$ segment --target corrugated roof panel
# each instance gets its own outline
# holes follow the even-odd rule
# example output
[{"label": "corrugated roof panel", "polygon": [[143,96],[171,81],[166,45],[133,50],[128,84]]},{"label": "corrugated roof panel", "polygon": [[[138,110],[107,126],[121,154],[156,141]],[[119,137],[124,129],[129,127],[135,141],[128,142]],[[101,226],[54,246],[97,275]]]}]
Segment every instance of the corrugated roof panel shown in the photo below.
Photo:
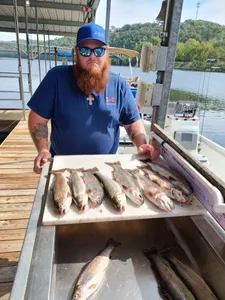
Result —
[{"label": "corrugated roof panel", "polygon": [[53,20],[57,20],[57,17],[56,10],[50,9],[48,9],[49,15],[49,19]]},{"label": "corrugated roof panel", "polygon": [[0,5],[0,15],[9,16],[7,15],[13,16],[13,6]]},{"label": "corrugated roof panel", "polygon": [[[56,35],[62,32],[68,33],[69,32],[74,33],[74,27],[74,23],[79,22],[77,23],[83,24],[85,15],[80,9],[79,11],[79,6],[87,5],[88,0],[48,0],[46,1],[53,4],[52,8],[38,7],[39,30],[43,30],[43,24],[41,24],[46,22],[51,24],[45,24],[45,31],[49,30],[53,35],[55,31]],[[11,5],[0,5],[0,21],[2,17],[6,21],[1,21],[0,31],[7,27],[7,31],[15,31],[14,16],[14,7]],[[35,30],[36,24],[35,7],[29,7],[27,8],[29,27],[33,30]],[[20,28],[25,28],[24,19],[24,6],[18,6],[19,24]],[[70,7],[67,6],[66,9],[61,9],[63,4],[68,5],[69,4],[78,6],[78,10],[69,10]],[[63,21],[72,22],[73,27],[69,22],[69,26],[65,26]],[[55,8],[54,4],[60,3],[59,8]],[[38,0],[39,3],[45,3],[45,0]],[[98,7],[100,0],[96,0],[96,4]],[[31,20],[33,23],[31,26]],[[58,29],[61,32],[57,32]],[[77,32],[76,28],[75,32]],[[41,21],[44,20],[44,22]]]},{"label": "corrugated roof panel", "polygon": [[57,9],[56,11],[55,9],[56,17],[58,20],[65,20],[65,15],[64,10],[61,10]]},{"label": "corrugated roof panel", "polygon": [[73,20],[77,20],[75,19],[73,19],[72,16],[73,13],[70,11],[64,11],[64,16],[66,20],[71,20],[69,21]]}]

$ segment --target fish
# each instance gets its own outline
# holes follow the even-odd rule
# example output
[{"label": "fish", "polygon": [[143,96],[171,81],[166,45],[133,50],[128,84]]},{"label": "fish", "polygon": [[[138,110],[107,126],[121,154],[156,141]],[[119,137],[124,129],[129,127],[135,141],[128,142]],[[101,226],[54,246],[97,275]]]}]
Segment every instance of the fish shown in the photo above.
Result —
[{"label": "fish", "polygon": [[129,170],[130,174],[132,174],[136,181],[138,186],[141,188],[144,194],[148,200],[149,200],[155,205],[161,209],[167,211],[172,211],[175,207],[173,202],[164,191],[163,191],[152,181],[142,174],[140,174],[140,170],[136,169],[132,170]]},{"label": "fish", "polygon": [[80,171],[82,170],[72,170],[70,178],[70,182],[72,193],[73,200],[81,212],[87,210],[88,206],[88,195],[86,189],[86,185],[82,177],[83,175],[84,174]]},{"label": "fish", "polygon": [[165,256],[166,257],[177,272],[179,276],[183,279],[187,286],[192,292],[198,300],[217,300],[217,298],[211,290],[203,279],[193,270],[190,267],[183,263],[175,257],[170,254]]},{"label": "fish", "polygon": [[147,162],[147,164],[150,168],[153,171],[162,176],[166,178],[174,185],[180,188],[186,195],[190,195],[192,194],[192,190],[190,186],[186,180],[176,172],[173,170],[155,163],[149,162]]},{"label": "fish", "polygon": [[94,169],[88,169],[83,171],[83,179],[86,186],[86,190],[89,198],[91,202],[93,207],[97,207],[101,205],[103,201],[104,195],[104,190],[102,185],[96,177],[95,175],[94,177],[94,172],[100,171],[96,168],[92,168]]},{"label": "fish", "polygon": [[184,192],[177,187],[176,187],[170,182],[166,179],[156,174],[151,170],[147,168],[139,167],[137,167],[145,173],[147,177],[159,186],[164,191],[165,191],[170,198],[173,199],[182,204],[183,203],[189,204],[192,202],[190,198],[184,194]]},{"label": "fish", "polygon": [[122,189],[122,188],[117,182],[110,178],[109,178],[101,173],[99,172],[95,172],[94,174],[101,183],[102,183],[106,193],[109,198],[112,202],[115,208],[121,212],[125,211],[126,203],[126,196]]},{"label": "fish", "polygon": [[89,298],[93,293],[97,291],[103,279],[108,267],[110,260],[110,256],[113,250],[118,247],[121,246],[121,243],[116,241],[111,238],[110,237],[107,242],[104,249],[96,256],[90,261],[78,278],[74,290],[72,297],[72,300],[85,300]]},{"label": "fish", "polygon": [[56,173],[52,173],[55,177],[53,185],[53,198],[55,206],[58,211],[61,215],[65,215],[66,214],[70,211],[70,207],[72,203],[72,197],[70,187],[69,187],[67,179],[62,172],[54,172]]},{"label": "fish", "polygon": [[150,260],[153,269],[156,273],[160,279],[159,279],[161,284],[162,282],[162,286],[173,300],[192,300],[196,299],[189,289],[186,286],[169,265],[169,263],[165,262],[165,260],[155,253],[154,253],[150,250],[143,250],[144,255]]},{"label": "fish", "polygon": [[114,178],[122,187],[127,197],[131,200],[137,205],[139,206],[143,205],[144,201],[144,199],[139,188],[140,187],[137,187],[133,179],[131,174],[122,168],[120,162],[119,161],[115,162],[106,162],[104,163],[110,166],[114,169],[113,174]]}]

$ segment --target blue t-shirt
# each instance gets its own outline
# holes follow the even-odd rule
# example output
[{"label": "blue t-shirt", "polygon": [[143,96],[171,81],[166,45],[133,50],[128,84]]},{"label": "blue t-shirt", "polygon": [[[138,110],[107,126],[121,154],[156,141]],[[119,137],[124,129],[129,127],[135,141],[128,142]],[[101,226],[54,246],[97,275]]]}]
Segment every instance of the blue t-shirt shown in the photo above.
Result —
[{"label": "blue t-shirt", "polygon": [[72,66],[58,66],[49,71],[38,87],[28,103],[29,107],[40,116],[47,119],[51,119],[52,132],[51,133],[51,155],[99,154],[116,154],[119,143],[119,124],[127,125],[141,119],[137,110],[134,98],[127,82],[120,76],[111,72],[109,74],[109,79],[105,91],[100,94],[92,93],[91,95],[94,99],[91,106],[86,95],[80,90],[76,83]]}]

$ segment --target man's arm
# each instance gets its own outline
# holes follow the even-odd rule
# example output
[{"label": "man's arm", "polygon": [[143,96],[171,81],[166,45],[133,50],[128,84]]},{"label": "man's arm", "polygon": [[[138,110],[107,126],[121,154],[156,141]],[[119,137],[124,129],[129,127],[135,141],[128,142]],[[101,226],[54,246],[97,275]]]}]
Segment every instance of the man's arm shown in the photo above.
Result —
[{"label": "man's arm", "polygon": [[46,119],[40,116],[33,111],[31,110],[30,115],[29,113],[28,125],[31,136],[38,152],[39,153],[45,152],[49,152],[48,141],[48,127],[47,122],[48,124],[48,119]]},{"label": "man's arm", "polygon": [[138,148],[142,145],[147,143],[146,137],[146,133],[145,128],[141,120],[140,120],[133,122],[134,123],[128,125],[124,125],[124,127],[130,139],[136,146]]}]

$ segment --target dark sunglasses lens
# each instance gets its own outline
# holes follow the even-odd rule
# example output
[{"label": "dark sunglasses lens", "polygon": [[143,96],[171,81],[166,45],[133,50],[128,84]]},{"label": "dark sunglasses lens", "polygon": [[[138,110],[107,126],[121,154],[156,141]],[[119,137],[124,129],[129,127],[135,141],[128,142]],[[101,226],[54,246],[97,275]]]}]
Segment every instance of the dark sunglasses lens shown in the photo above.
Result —
[{"label": "dark sunglasses lens", "polygon": [[79,51],[82,56],[90,56],[91,52],[91,50],[90,49],[85,47],[81,47],[80,49],[79,47]]},{"label": "dark sunglasses lens", "polygon": [[93,51],[95,56],[98,57],[100,57],[104,55],[106,49],[104,48],[95,48]]}]

